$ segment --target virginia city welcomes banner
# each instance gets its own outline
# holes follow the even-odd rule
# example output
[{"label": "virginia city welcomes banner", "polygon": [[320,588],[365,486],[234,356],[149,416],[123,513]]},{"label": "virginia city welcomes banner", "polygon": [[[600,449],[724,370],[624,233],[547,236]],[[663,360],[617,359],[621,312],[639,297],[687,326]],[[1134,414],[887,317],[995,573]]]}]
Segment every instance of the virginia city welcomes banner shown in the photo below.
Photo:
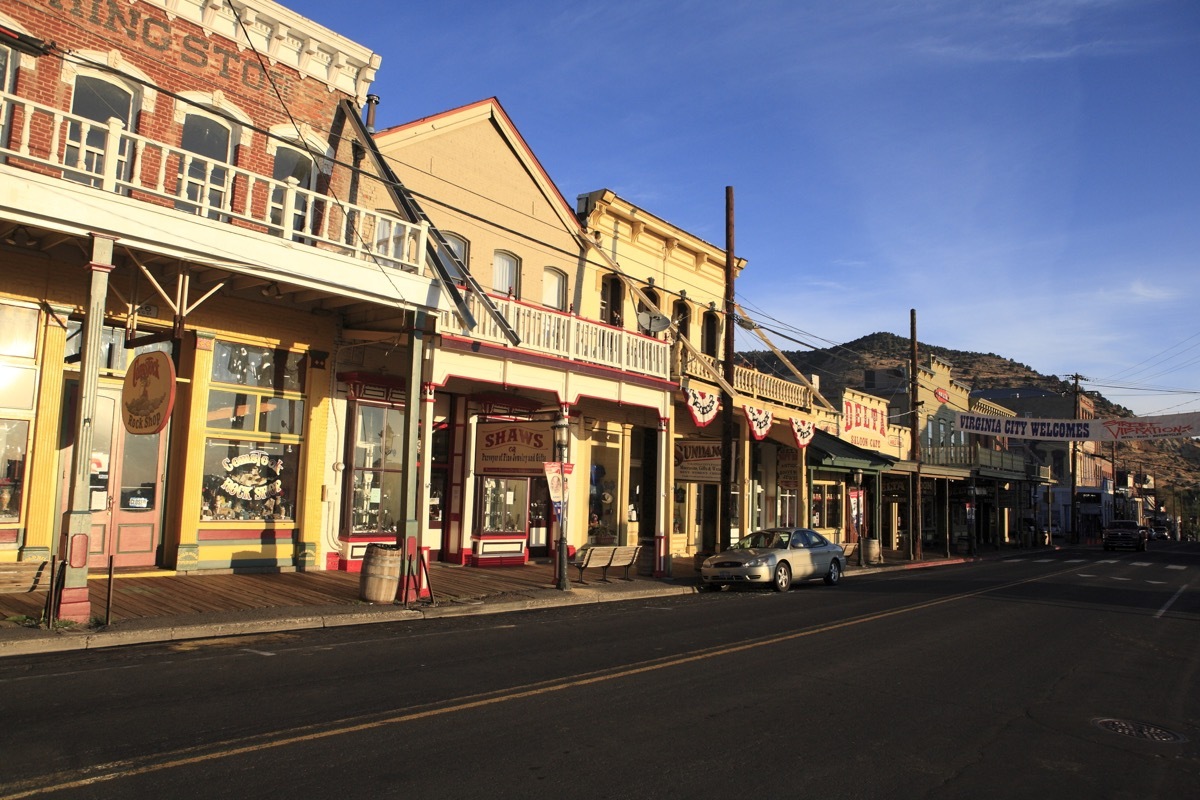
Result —
[{"label": "virginia city welcomes banner", "polygon": [[959,431],[1032,440],[1057,441],[1097,441],[1101,442],[1193,437],[1200,436],[1200,413],[1139,417],[1096,419],[1042,419],[997,417],[959,412],[955,417],[955,426]]}]

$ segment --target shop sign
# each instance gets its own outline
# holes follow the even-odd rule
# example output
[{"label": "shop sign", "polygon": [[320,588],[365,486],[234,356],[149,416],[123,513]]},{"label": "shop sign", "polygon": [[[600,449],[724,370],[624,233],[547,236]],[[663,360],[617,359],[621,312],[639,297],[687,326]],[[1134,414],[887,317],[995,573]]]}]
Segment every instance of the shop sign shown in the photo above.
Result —
[{"label": "shop sign", "polygon": [[907,476],[892,476],[884,475],[882,482],[882,495],[889,498],[906,498],[909,486],[909,480]]},{"label": "shop sign", "polygon": [[887,433],[888,418],[886,404],[873,404],[866,400],[861,401],[850,399],[844,399],[841,438],[856,446],[871,450],[880,450]]},{"label": "shop sign", "polygon": [[121,399],[122,418],[125,428],[129,433],[147,435],[158,433],[164,429],[169,421],[175,399],[176,385],[176,375],[174,365],[168,354],[160,351],[154,351],[137,355],[130,364],[124,380]]},{"label": "shop sign", "polygon": [[499,422],[480,422],[477,427],[475,470],[477,474],[515,474],[536,475],[542,473],[544,464],[553,458],[553,437],[548,423]]},{"label": "shop sign", "polygon": [[777,452],[777,479],[779,487],[790,489],[798,489],[800,485],[800,466],[799,451],[791,448],[779,448]]},{"label": "shop sign", "polygon": [[674,448],[675,480],[681,482],[719,483],[721,479],[722,447],[720,441],[693,439],[683,439],[676,442]]}]

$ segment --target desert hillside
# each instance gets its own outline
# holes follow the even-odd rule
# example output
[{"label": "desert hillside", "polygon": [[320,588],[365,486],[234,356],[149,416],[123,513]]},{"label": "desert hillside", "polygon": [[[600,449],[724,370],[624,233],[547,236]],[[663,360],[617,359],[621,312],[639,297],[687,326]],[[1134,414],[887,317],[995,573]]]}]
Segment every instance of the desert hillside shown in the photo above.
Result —
[{"label": "desert hillside", "polygon": [[[874,333],[837,347],[800,351],[784,351],[784,355],[805,375],[814,375],[819,378],[821,394],[832,401],[839,398],[843,387],[862,388],[864,370],[905,367],[910,361],[911,340],[889,333]],[[1032,387],[1063,393],[1072,391],[1072,383],[1057,376],[1039,373],[1032,367],[995,354],[963,351],[918,342],[918,360],[926,365],[931,354],[953,364],[952,377],[974,389]],[[1160,504],[1168,501],[1172,489],[1200,488],[1200,447],[1195,440],[1172,439],[1118,444],[1117,459],[1125,464],[1142,465],[1135,469],[1153,477],[1160,494]],[[770,351],[754,351],[738,354],[764,371],[786,376],[791,374]],[[1132,411],[1093,393],[1097,416],[1106,417],[1131,416]]]}]

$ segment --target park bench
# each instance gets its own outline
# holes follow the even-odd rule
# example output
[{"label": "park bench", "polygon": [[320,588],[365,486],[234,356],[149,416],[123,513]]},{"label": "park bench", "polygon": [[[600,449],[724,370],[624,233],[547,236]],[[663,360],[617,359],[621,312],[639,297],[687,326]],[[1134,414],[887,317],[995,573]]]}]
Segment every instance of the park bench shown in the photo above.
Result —
[{"label": "park bench", "polygon": [[624,580],[632,580],[629,576],[629,569],[636,564],[642,546],[636,546],[589,546],[578,550],[571,565],[579,570],[579,583],[586,583],[583,579],[584,570],[588,568],[597,568],[602,570],[602,581],[607,582],[607,569],[612,568],[625,568]]}]

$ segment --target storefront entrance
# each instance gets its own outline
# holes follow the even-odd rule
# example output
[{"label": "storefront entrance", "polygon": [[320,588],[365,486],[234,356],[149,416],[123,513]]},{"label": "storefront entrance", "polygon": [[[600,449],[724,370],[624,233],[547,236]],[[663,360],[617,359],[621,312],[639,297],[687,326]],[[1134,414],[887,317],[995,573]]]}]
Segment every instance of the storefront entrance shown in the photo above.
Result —
[{"label": "storefront entrance", "polygon": [[[89,546],[89,568],[107,568],[111,556],[115,567],[145,567],[157,564],[161,535],[165,477],[165,454],[167,430],[157,434],[135,435],[126,433],[120,413],[121,386],[101,385],[97,392],[89,473],[89,494],[92,519]],[[72,438],[78,398],[78,381],[69,381],[66,387],[64,433],[62,494],[65,512],[69,511],[70,481],[73,446]]]}]

